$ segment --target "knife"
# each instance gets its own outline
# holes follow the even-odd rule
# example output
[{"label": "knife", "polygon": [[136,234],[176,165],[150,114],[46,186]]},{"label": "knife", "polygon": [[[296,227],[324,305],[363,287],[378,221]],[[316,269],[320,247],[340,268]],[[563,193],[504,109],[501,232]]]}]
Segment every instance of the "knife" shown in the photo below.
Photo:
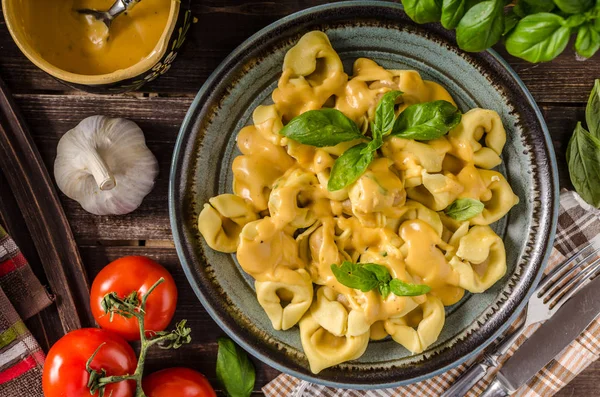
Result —
[{"label": "knife", "polygon": [[495,379],[483,393],[480,397],[503,397],[511,394],[525,384],[539,371],[584,331],[587,327],[600,313],[600,277],[597,277],[571,298],[548,320],[528,338],[504,364],[499,371]]}]

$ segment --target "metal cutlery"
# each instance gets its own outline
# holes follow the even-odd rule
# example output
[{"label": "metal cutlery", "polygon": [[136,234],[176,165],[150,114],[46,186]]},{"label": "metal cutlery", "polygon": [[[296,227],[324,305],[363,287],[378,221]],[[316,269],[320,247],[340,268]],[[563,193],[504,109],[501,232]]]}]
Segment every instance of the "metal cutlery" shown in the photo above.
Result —
[{"label": "metal cutlery", "polygon": [[567,301],[591,282],[591,277],[600,271],[600,236],[595,238],[587,245],[578,252],[556,267],[547,275],[543,278],[527,305],[525,321],[511,333],[504,336],[492,351],[484,353],[483,361],[472,365],[441,397],[462,397],[481,379],[493,368],[499,365],[499,357],[503,356],[530,325],[550,319]]},{"label": "metal cutlery", "polygon": [[524,385],[549,362],[585,330],[588,326],[600,314],[600,277],[596,277],[579,292],[564,304],[562,308],[529,337],[503,365],[493,381],[480,397],[502,397],[510,395]]},{"label": "metal cutlery", "polygon": [[116,0],[109,10],[105,11],[102,11],[90,9],[84,9],[76,10],[80,13],[85,15],[89,15],[98,20],[102,22],[109,28],[112,22],[116,17],[129,10],[136,4],[142,0]]}]

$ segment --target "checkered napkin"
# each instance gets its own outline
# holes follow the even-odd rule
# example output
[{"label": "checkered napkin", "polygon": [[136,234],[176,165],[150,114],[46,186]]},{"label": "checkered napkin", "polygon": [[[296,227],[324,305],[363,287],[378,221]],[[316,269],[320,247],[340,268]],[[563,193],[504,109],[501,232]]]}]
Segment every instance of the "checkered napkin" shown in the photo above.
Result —
[{"label": "checkered napkin", "polygon": [[[399,388],[363,391],[330,388],[303,381],[286,374],[280,375],[262,389],[267,397],[318,397],[322,396],[333,397],[404,397],[421,396],[432,397],[441,395],[472,363],[466,363],[430,379]],[[515,395],[521,397],[546,397],[556,393],[589,365],[600,357],[600,316],[574,341],[543,369],[526,385],[520,388]],[[562,262],[600,233],[600,212],[588,205],[574,192],[562,192],[560,200],[560,209],[555,244],[550,257],[546,272]],[[478,397],[487,387],[496,374],[497,369],[489,374],[471,389],[466,397]],[[527,329],[525,333],[499,362],[504,363],[515,351],[540,325],[533,325]]]},{"label": "checkered napkin", "polygon": [[23,321],[37,313],[51,303],[51,298],[35,276],[27,262],[12,239],[7,234],[4,229],[0,226],[0,397],[38,397],[43,395],[41,381],[42,369],[45,356],[38,344],[26,327]]}]

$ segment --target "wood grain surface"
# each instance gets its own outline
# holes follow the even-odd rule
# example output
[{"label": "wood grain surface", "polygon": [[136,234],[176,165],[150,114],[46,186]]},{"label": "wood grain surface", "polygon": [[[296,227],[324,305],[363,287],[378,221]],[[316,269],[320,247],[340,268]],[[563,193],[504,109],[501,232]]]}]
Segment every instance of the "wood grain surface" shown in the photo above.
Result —
[{"label": "wood grain surface", "polygon": [[[195,94],[212,71],[234,48],[251,35],[275,20],[310,6],[327,3],[323,0],[193,0],[193,10],[198,22],[192,26],[189,37],[173,66],[168,73],[136,93],[113,96],[96,96],[74,91],[56,81],[38,69],[19,52],[0,17],[0,76],[12,91],[46,166],[52,170],[58,139],[85,117],[96,114],[125,117],[135,121],[144,130],[149,147],[158,158],[160,171],[156,186],[139,209],[130,215],[115,217],[89,215],[75,202],[60,194],[60,199],[78,245],[90,281],[105,264],[123,255],[142,254],[156,259],[171,271],[179,287],[180,299],[175,319],[187,318],[193,330],[193,345],[175,351],[153,350],[149,356],[148,369],[153,370],[168,366],[186,366],[198,369],[215,385],[216,338],[223,334],[197,300],[186,280],[173,247],[168,215],[167,193],[169,168],[174,144],[182,120]],[[553,62],[534,65],[507,55],[501,46],[497,49],[518,73],[542,109],[552,137],[560,169],[560,186],[571,189],[564,154],[568,140],[577,121],[583,119],[585,103],[595,77],[600,79],[600,55],[585,62],[577,61],[571,46]],[[596,362],[560,392],[558,396],[600,395],[600,363]],[[51,307],[27,322],[45,350],[60,336],[56,331],[57,308]],[[260,395],[260,388],[277,375],[276,371],[254,359],[257,370],[256,394]],[[46,283],[43,270],[34,269]],[[26,239],[22,232],[16,231],[21,241]],[[0,174],[0,185],[5,183]]]}]

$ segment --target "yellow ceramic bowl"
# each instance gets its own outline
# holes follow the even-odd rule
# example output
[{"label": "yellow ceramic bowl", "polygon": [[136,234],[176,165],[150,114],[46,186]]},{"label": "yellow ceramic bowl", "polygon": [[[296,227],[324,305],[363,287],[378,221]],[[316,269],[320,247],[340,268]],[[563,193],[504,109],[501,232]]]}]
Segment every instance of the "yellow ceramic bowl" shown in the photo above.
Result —
[{"label": "yellow ceramic bowl", "polygon": [[[167,71],[176,57],[177,52],[183,43],[192,21],[190,10],[190,0],[164,0],[170,2],[170,7],[163,9],[167,15],[166,26],[163,18],[160,30],[151,32],[154,38],[150,45],[147,56],[139,57],[128,64],[124,64],[116,70],[96,69],[97,71],[86,72],[72,67],[70,62],[65,62],[68,56],[63,59],[55,53],[50,55],[48,51],[69,51],[65,48],[51,48],[47,43],[61,42],[57,39],[46,40],[30,26],[35,19],[30,15],[34,10],[31,0],[2,0],[2,9],[7,26],[14,40],[25,56],[38,67],[65,84],[80,90],[95,93],[119,93],[138,89],[146,83],[155,79]],[[111,28],[112,45],[116,44],[117,39],[123,40],[124,35],[117,37],[119,26],[116,19]],[[111,54],[116,62],[120,62],[121,58]],[[139,4],[130,14],[142,9]],[[57,18],[51,15],[43,15],[44,18]],[[79,69],[84,69],[90,66],[81,66]],[[57,66],[62,61],[63,67]],[[39,22],[35,27],[39,30]],[[64,8],[69,12],[69,6]],[[63,23],[70,22],[68,18]],[[53,2],[58,0],[44,0]],[[85,0],[80,4],[86,4]]]}]

